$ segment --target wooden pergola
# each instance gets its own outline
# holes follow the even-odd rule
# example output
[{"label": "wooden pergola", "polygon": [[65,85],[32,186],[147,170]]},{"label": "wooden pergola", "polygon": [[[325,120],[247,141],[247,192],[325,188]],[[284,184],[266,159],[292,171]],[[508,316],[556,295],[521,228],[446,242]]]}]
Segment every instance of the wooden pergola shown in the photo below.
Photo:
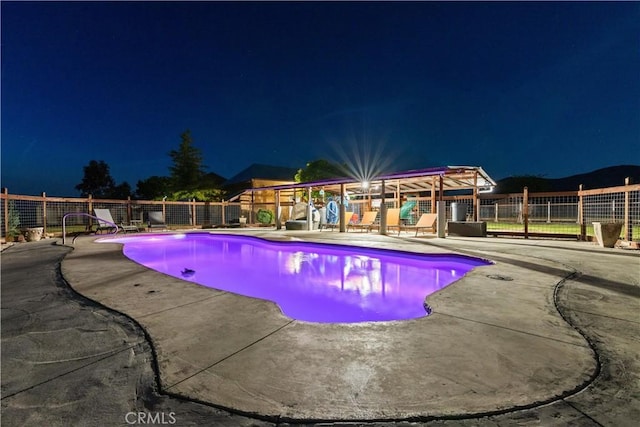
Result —
[{"label": "wooden pergola", "polygon": [[[373,177],[366,182],[350,177],[331,179],[311,182],[295,183],[247,189],[250,193],[269,191],[275,192],[276,218],[276,228],[281,230],[280,215],[280,200],[285,196],[295,195],[296,191],[306,192],[307,200],[311,200],[312,191],[317,190],[339,194],[342,201],[348,192],[355,195],[372,194],[372,189],[376,189],[375,193],[381,200],[380,234],[386,234],[386,209],[385,200],[394,199],[398,206],[401,199],[405,194],[426,193],[430,194],[432,206],[437,206],[446,191],[467,190],[471,192],[473,203],[474,220],[477,220],[479,207],[478,193],[491,191],[496,185],[495,181],[480,167],[474,166],[447,166],[443,167],[405,171],[386,174]],[[340,204],[340,232],[346,231],[345,210],[344,204]],[[309,204],[308,229],[311,230],[311,204]]]}]

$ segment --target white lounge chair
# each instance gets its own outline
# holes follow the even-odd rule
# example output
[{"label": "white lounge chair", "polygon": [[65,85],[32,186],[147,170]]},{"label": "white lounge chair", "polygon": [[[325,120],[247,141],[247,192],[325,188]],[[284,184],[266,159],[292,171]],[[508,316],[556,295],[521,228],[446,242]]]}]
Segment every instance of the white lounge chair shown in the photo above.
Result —
[{"label": "white lounge chair", "polygon": [[163,212],[159,211],[153,211],[148,213],[148,226],[150,229],[159,228],[164,229],[168,229],[163,217]]},{"label": "white lounge chair", "polygon": [[96,208],[94,210],[94,214],[98,219],[98,225],[96,231],[98,234],[105,230],[109,231],[115,229],[117,234],[118,229],[122,229],[125,233],[128,231],[138,231],[138,227],[134,225],[127,225],[123,223],[117,224],[114,220],[109,209],[104,209]]}]

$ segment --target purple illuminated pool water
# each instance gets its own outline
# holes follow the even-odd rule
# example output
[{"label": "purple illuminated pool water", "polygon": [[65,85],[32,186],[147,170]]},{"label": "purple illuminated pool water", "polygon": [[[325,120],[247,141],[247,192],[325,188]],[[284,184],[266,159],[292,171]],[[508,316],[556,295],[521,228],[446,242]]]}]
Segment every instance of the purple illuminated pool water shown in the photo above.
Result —
[{"label": "purple illuminated pool water", "polygon": [[460,278],[474,267],[491,264],[482,259],[453,255],[427,255],[385,250],[302,242],[273,242],[249,236],[215,235],[204,233],[105,238],[99,241],[124,243],[124,254],[132,260],[154,270],[208,287],[275,302],[287,316],[300,320],[322,323],[380,321],[411,319],[426,316],[425,298]]}]

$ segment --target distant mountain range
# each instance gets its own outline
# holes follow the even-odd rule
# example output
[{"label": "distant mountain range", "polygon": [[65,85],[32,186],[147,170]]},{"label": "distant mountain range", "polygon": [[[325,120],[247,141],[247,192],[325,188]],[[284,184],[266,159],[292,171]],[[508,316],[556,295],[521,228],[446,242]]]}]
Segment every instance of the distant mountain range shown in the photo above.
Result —
[{"label": "distant mountain range", "polygon": [[575,175],[563,178],[546,178],[538,176],[520,176],[508,177],[497,181],[497,188],[493,191],[498,194],[511,193],[520,193],[525,186],[528,187],[529,192],[578,191],[579,185],[583,184],[583,189],[590,189],[610,187],[624,185],[626,176],[631,178],[631,183],[640,183],[640,165],[620,165],[600,169],[587,173]]}]

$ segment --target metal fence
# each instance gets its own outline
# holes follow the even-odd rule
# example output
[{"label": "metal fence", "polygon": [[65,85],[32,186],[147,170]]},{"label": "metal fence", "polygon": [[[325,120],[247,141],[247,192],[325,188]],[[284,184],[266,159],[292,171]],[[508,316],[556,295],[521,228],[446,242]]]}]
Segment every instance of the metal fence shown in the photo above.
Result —
[{"label": "metal fence", "polygon": [[583,240],[593,239],[593,222],[609,223],[616,222],[624,224],[620,237],[628,241],[640,241],[640,184],[631,185],[627,182],[624,186],[587,190],[580,189],[575,192],[541,193],[528,193],[525,189],[522,193],[503,195],[480,195],[480,221],[487,221],[487,229],[490,234],[499,235],[522,235],[526,237],[573,237]]},{"label": "metal fence", "polygon": [[[564,193],[554,194],[530,194],[528,201],[529,221],[540,223],[578,223],[578,192],[571,194]],[[512,222],[523,223],[523,194],[512,194],[503,199],[485,198],[481,198],[480,217],[481,220],[495,223],[506,222]]]},{"label": "metal fence", "polygon": [[526,233],[533,236],[549,234],[559,237],[563,235],[569,237],[580,236],[579,207],[579,197],[578,192],[536,193],[525,192],[522,193],[492,196],[488,195],[480,197],[480,220],[487,222],[487,228],[490,233],[497,234],[508,234],[517,235]]},{"label": "metal fence", "polygon": [[[41,196],[12,195],[5,189],[1,195],[1,236],[5,237],[19,235],[26,228],[43,227],[45,233],[61,234],[65,214],[73,213],[93,215],[94,209],[108,209],[117,224],[130,224],[134,222],[146,224],[149,212],[162,212],[166,224],[171,228],[208,227],[239,222],[241,217],[250,217],[251,207],[239,202],[201,202],[189,201],[185,202],[165,201],[110,200],[87,198],[64,198]],[[65,221],[66,229],[72,231],[89,231],[98,223],[94,218],[80,215],[76,216],[68,216]]]},{"label": "metal fence", "polygon": [[[479,194],[475,206],[473,195],[443,196],[446,206],[446,219],[453,220],[454,207],[462,209],[464,220],[486,221],[488,234],[533,237],[566,237],[586,240],[594,237],[592,222],[620,222],[624,224],[620,237],[629,241],[640,241],[640,184],[630,185],[628,179],[624,186],[571,192],[545,193],[528,193],[526,187],[522,193],[510,194]],[[275,203],[225,202],[110,200],[87,198],[60,198],[56,197],[12,195],[5,188],[0,195],[2,219],[0,223],[2,237],[20,234],[24,228],[43,227],[46,233],[61,234],[63,215],[70,213],[92,214],[95,208],[109,209],[116,223],[128,224],[135,220],[145,224],[149,212],[161,211],[166,224],[171,228],[205,228],[239,223],[242,217],[249,224],[255,224],[257,213],[260,209],[277,211]],[[95,224],[95,220],[85,216],[71,216],[66,219],[67,229],[71,231],[90,231]],[[417,202],[412,214],[415,221],[422,213],[435,213],[434,197],[430,195],[411,198]],[[360,219],[366,210],[371,209],[370,200],[356,200],[350,200],[348,211],[354,211]],[[385,199],[385,206],[397,208],[401,201],[396,199]],[[281,203],[281,211],[289,211],[291,202]]]},{"label": "metal fence", "polygon": [[632,241],[640,241],[640,185],[626,185],[607,189],[585,190],[579,191],[580,199],[579,203],[581,207],[580,221],[582,225],[588,227],[594,222],[619,222],[624,224],[621,235],[625,240]]}]

